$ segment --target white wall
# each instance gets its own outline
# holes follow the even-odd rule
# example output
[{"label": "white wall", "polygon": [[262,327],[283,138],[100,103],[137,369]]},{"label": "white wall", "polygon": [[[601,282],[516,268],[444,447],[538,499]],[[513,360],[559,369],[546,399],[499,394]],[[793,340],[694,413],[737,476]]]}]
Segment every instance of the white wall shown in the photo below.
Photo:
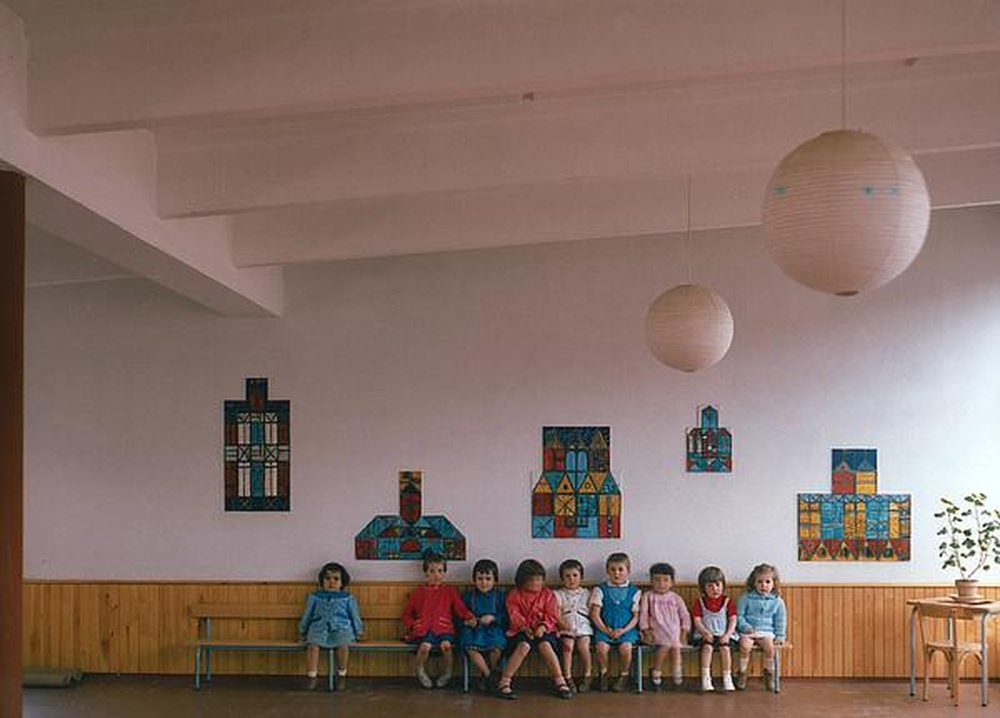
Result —
[{"label": "white wall", "polygon": [[[323,560],[345,560],[361,579],[417,579],[420,567],[410,562],[354,562],[353,537],[372,515],[397,512],[397,470],[424,469],[424,513],[445,513],[467,534],[470,558],[495,557],[508,577],[519,559],[533,555],[552,567],[568,555],[583,558],[593,578],[610,550],[627,550],[639,572],[655,560],[669,560],[687,581],[708,561],[720,564],[738,581],[757,560],[776,562],[786,579],[805,581],[944,581],[951,578],[937,568],[932,512],[938,495],[996,488],[1000,459],[1000,210],[935,212],[927,247],[906,275],[879,291],[853,298],[830,298],[792,284],[766,258],[757,228],[697,235],[694,278],[725,296],[733,311],[737,333],[728,356],[714,368],[689,376],[657,364],[643,344],[646,307],[661,290],[685,280],[683,240],[677,237],[594,242],[298,267],[287,271],[288,308],[283,319],[221,319],[140,279],[34,289],[28,292],[26,354],[26,575],[31,578],[308,579]],[[877,447],[880,491],[913,494],[913,560],[906,563],[797,563],[796,558],[796,492],[828,490],[831,447]],[[622,540],[532,540],[528,475],[540,471],[542,425],[611,425],[612,468],[625,490]],[[221,402],[242,397],[247,376],[269,376],[271,396],[292,401],[292,512],[288,514],[222,512]],[[735,469],[731,475],[684,474],[684,431],[695,422],[698,403],[719,402],[722,423],[735,433]],[[455,562],[451,574],[464,579],[471,564]]]}]

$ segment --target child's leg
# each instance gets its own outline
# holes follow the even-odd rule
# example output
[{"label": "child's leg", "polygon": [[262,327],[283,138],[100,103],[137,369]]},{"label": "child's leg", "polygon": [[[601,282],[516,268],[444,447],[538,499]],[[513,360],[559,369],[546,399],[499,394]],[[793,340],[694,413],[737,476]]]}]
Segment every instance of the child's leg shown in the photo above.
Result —
[{"label": "child's leg", "polygon": [[488,676],[490,672],[490,667],[487,663],[486,659],[480,651],[473,648],[466,649],[466,654],[473,665],[484,677]]},{"label": "child's leg", "polygon": [[670,646],[658,645],[655,650],[651,667],[651,673],[655,676],[662,675],[662,671],[668,654],[670,650]]},{"label": "child's leg", "polygon": [[[590,636],[581,636],[576,639],[576,645],[580,660],[583,676],[583,680],[588,682],[589,689],[589,681],[592,671],[592,663],[590,649]],[[569,679],[569,673],[566,677]]]},{"label": "child's leg", "polygon": [[502,650],[498,648],[490,649],[489,656],[489,666],[492,671],[497,670],[500,664],[501,659],[502,655]]},{"label": "child's leg", "polygon": [[308,644],[306,651],[307,674],[310,678],[318,676],[319,650],[319,646],[316,644]]},{"label": "child's leg", "polygon": [[335,654],[338,674],[342,675],[346,675],[347,673],[349,658],[349,647],[347,644],[335,647]]},{"label": "child's leg", "polygon": [[426,666],[432,646],[429,642],[424,641],[419,644],[415,657],[416,675],[422,687],[427,688],[433,687],[433,683],[426,672]]},{"label": "child's leg", "polygon": [[540,640],[538,644],[538,650],[550,673],[556,686],[567,686],[566,679],[563,674],[559,659],[551,645],[545,640]]},{"label": "child's leg", "polygon": [[728,643],[725,645],[721,645],[719,649],[720,657],[720,661],[722,669],[722,678],[723,690],[728,691],[732,691],[736,689],[732,677],[732,661],[731,650]]},{"label": "child's leg", "polygon": [[702,645],[700,655],[701,690],[705,692],[714,690],[711,678],[711,667],[713,651],[713,646],[711,642],[705,641]]},{"label": "child's leg", "polygon": [[438,646],[441,653],[442,670],[436,681],[437,687],[441,688],[446,687],[451,680],[454,659],[451,642],[447,640],[442,640]]},{"label": "child's leg", "polygon": [[761,647],[763,655],[764,667],[770,669],[773,664],[774,652],[774,639],[769,636],[765,636],[757,639],[757,644]]},{"label": "child's leg", "polygon": [[613,690],[619,692],[627,690],[632,660],[633,646],[632,642],[623,642],[618,645],[619,663],[619,674],[617,679],[613,686]]},{"label": "child's leg", "polygon": [[560,640],[562,651],[562,672],[565,677],[570,678],[572,674],[573,652],[578,640],[571,636],[563,636]]},{"label": "child's leg", "polygon": [[497,687],[498,691],[502,694],[511,694],[510,688],[512,679],[523,662],[531,650],[531,645],[526,642],[520,642],[511,652],[508,657]]},{"label": "child's leg", "polygon": [[683,669],[681,647],[679,642],[669,647],[669,649],[672,659],[672,675],[674,685],[681,685],[683,678]]},{"label": "child's leg", "polygon": [[736,679],[736,685],[737,689],[742,690],[746,687],[747,677],[751,652],[755,640],[749,636],[744,635],[740,637],[739,650],[740,648],[739,663]]},{"label": "child's leg", "polygon": [[610,644],[604,641],[597,640],[595,646],[596,659],[597,661],[599,674],[606,675],[608,671],[609,663],[609,658]]}]

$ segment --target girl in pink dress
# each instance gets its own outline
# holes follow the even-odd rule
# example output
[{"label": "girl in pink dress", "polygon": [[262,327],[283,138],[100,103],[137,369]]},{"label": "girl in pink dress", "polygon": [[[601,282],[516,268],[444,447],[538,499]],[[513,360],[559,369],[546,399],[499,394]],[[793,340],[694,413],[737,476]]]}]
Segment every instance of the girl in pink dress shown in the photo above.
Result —
[{"label": "girl in pink dress", "polygon": [[675,578],[674,568],[669,563],[656,563],[650,569],[651,589],[643,592],[641,597],[639,625],[643,643],[657,647],[650,672],[653,690],[659,691],[662,687],[662,671],[666,658],[670,654],[674,686],[681,686],[682,680],[681,645],[686,644],[691,628],[691,618],[685,603],[672,589]]}]

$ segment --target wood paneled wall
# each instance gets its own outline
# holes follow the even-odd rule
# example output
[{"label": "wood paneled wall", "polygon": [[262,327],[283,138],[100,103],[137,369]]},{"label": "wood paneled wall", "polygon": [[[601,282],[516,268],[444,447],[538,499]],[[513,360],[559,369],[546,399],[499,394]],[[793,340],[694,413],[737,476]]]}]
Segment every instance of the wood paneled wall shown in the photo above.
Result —
[{"label": "wood paneled wall", "polygon": [[[312,586],[304,583],[238,582],[219,583],[82,581],[54,582],[25,580],[24,591],[23,665],[75,667],[87,672],[183,674],[192,672],[195,623],[188,615],[188,606],[196,602],[271,603],[303,603]],[[781,589],[789,610],[789,639],[795,647],[786,654],[782,672],[792,677],[906,678],[909,668],[909,611],[905,600],[948,593],[948,587],[923,585],[828,585],[792,584]],[[400,638],[400,614],[413,583],[357,582],[350,586],[360,603],[368,635],[373,639]],[[214,653],[213,670],[220,673],[301,674],[304,660],[301,655],[270,652]],[[366,676],[409,675],[413,658],[407,655],[358,654],[351,657],[351,674]],[[227,625],[213,621],[213,635],[295,637],[294,622],[234,621]],[[1000,677],[1000,619],[990,623],[990,676]],[[676,589],[689,603],[696,593],[696,586],[683,584]],[[1000,587],[985,587],[984,595],[1000,600]],[[690,675],[698,673],[692,655],[685,669]],[[971,677],[978,669],[973,660],[966,670]]]}]

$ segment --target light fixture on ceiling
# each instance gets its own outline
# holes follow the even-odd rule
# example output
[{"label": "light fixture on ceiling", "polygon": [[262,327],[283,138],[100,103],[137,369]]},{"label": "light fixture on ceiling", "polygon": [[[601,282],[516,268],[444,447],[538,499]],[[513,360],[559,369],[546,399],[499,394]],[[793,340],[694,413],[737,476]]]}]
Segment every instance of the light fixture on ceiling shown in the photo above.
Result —
[{"label": "light fixture on ceiling", "polygon": [[842,1],[841,46],[841,130],[825,132],[799,146],[781,161],[770,179],[763,209],[765,247],[779,267],[794,280],[810,288],[846,297],[882,286],[903,272],[915,259],[924,244],[930,219],[930,199],[922,173],[908,153],[873,135],[847,129],[846,56],[847,5]]},{"label": "light fixture on ceiling", "polygon": [[687,228],[686,239],[688,274],[688,283],[675,286],[660,294],[649,308],[645,323],[647,345],[654,356],[667,366],[687,372],[694,372],[714,365],[724,357],[731,344],[734,327],[732,315],[724,299],[710,289],[691,283],[691,181],[688,175],[687,188]]}]

